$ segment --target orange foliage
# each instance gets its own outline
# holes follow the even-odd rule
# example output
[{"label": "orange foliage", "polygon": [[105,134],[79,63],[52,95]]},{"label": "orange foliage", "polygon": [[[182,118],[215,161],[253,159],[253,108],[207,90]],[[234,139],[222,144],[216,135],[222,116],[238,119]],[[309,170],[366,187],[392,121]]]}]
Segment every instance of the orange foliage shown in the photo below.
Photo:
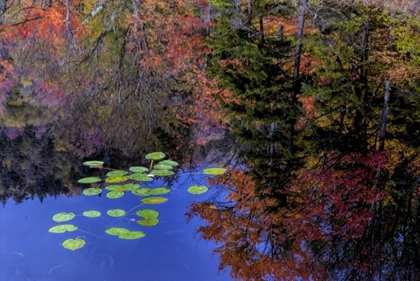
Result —
[{"label": "orange foliage", "polygon": [[190,218],[197,215],[208,222],[207,226],[202,227],[198,230],[206,240],[212,240],[221,245],[214,251],[220,255],[221,262],[220,269],[231,267],[231,277],[243,280],[260,280],[272,278],[276,280],[296,280],[297,277],[301,277],[305,280],[325,280],[325,274],[323,270],[315,265],[309,253],[301,245],[307,238],[315,238],[319,235],[311,231],[303,231],[301,213],[285,208],[279,208],[278,212],[266,212],[267,207],[276,205],[274,199],[266,199],[255,195],[255,182],[244,170],[232,169],[230,174],[221,176],[218,182],[211,180],[212,184],[223,181],[226,203],[217,204],[199,203],[192,206],[191,210],[188,214]]},{"label": "orange foliage", "polygon": [[303,104],[303,108],[305,109],[305,115],[299,122],[296,126],[296,130],[299,130],[303,128],[309,121],[311,119],[315,116],[315,107],[314,105],[315,101],[315,97],[299,97],[299,101]]},{"label": "orange foliage", "polygon": [[[204,239],[214,241],[220,245],[214,252],[220,255],[221,262],[220,269],[230,267],[232,277],[243,280],[295,280],[300,277],[304,280],[327,280],[327,274],[312,254],[308,246],[311,242],[320,241],[327,246],[337,238],[345,241],[361,238],[373,217],[371,206],[385,198],[377,188],[377,170],[387,168],[388,162],[385,152],[371,152],[366,158],[356,153],[343,156],[331,154],[326,162],[310,170],[303,171],[292,183],[289,188],[262,189],[261,194],[255,194],[255,190],[261,190],[261,179],[253,179],[246,171],[234,168],[227,174],[208,181],[212,185],[223,186],[224,202],[195,203],[188,214],[189,218],[198,216],[209,223],[205,226],[197,229]],[[275,200],[277,192],[279,196],[287,194],[287,203],[283,206]],[[360,268],[367,265],[361,261]],[[262,195],[270,193],[269,198]]]},{"label": "orange foliage", "polygon": [[[29,38],[36,38],[50,42],[57,47],[63,46],[67,38],[66,17],[66,7],[63,5],[51,6],[47,9],[43,9],[39,6],[30,6],[29,8],[23,9],[17,14],[19,15],[15,22],[6,23],[5,28],[6,32],[3,32],[2,41],[13,41],[17,39],[21,40]],[[85,29],[72,15],[69,20],[69,27],[72,31],[74,35],[77,39]]]}]

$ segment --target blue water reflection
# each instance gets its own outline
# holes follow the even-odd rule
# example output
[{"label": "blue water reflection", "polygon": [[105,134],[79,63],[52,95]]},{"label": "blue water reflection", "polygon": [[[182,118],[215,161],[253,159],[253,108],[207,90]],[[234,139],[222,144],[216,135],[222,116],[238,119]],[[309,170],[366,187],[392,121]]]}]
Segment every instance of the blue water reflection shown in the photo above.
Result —
[{"label": "blue water reflection", "polygon": [[[10,202],[0,210],[0,281],[7,281],[115,281],[135,281],[139,280],[164,281],[219,281],[230,280],[228,272],[218,272],[218,260],[216,256],[212,257],[211,252],[215,245],[200,239],[194,235],[194,229],[204,222],[195,219],[186,225],[185,213],[190,202],[207,199],[212,194],[196,195],[188,194],[186,190],[191,184],[196,184],[204,179],[183,175],[172,187],[174,191],[163,196],[169,199],[166,203],[158,205],[144,205],[133,210],[124,219],[112,218],[105,213],[108,209],[120,208],[127,211],[140,204],[141,197],[133,195],[128,191],[122,198],[113,200],[106,198],[105,192],[100,196],[82,196],[75,198],[60,197],[56,199],[46,198],[42,204],[36,200],[13,206]],[[48,233],[48,229],[56,224],[51,217],[58,212],[74,212],[77,216],[69,222],[80,229],[71,233],[57,234]],[[111,226],[119,226],[134,230],[142,230],[147,234],[144,238],[136,240],[122,240],[104,233]],[[141,219],[135,213],[136,209],[151,208],[160,212],[160,223],[152,227],[147,227],[137,224],[136,220]],[[84,247],[75,251],[66,250],[60,244],[66,239],[80,236],[87,242]],[[88,218],[81,215],[84,210],[99,210],[103,215],[99,218]],[[165,186],[162,181],[156,180],[149,184],[142,184],[149,187]]]}]

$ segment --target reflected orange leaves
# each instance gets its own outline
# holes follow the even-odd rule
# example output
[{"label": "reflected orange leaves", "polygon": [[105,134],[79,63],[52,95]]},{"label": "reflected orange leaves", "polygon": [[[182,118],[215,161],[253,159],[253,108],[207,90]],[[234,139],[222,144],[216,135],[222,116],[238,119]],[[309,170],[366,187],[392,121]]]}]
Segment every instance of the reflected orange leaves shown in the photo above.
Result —
[{"label": "reflected orange leaves", "polygon": [[256,182],[244,170],[234,169],[229,174],[221,176],[218,181],[211,179],[211,183],[216,184],[216,182],[223,183],[226,203],[219,203],[215,209],[213,204],[205,203],[194,204],[188,214],[190,218],[198,215],[209,224],[198,229],[204,239],[216,241],[220,246],[214,251],[220,255],[221,262],[220,269],[230,267],[232,277],[244,280],[260,280],[270,276],[277,279],[280,275],[284,280],[293,280],[298,276],[305,278],[313,277],[318,275],[323,276],[323,271],[315,266],[307,252],[300,246],[303,241],[314,235],[308,235],[308,231],[303,231],[302,215],[298,212],[284,208],[279,208],[277,212],[267,212],[267,207],[276,205],[275,200],[257,196],[254,192]]},{"label": "reflected orange leaves", "polygon": [[[276,280],[295,280],[298,276],[306,280],[326,280],[326,270],[312,254],[308,245],[321,241],[327,245],[336,239],[348,240],[361,238],[373,217],[372,206],[386,198],[379,192],[377,180],[377,170],[387,168],[388,162],[385,152],[372,152],[366,157],[359,154],[338,155],[330,154],[327,162],[319,164],[309,170],[301,171],[289,188],[280,187],[276,189],[267,186],[264,190],[261,179],[253,178],[250,173],[240,169],[232,169],[230,173],[208,181],[213,186],[223,186],[220,191],[224,197],[224,202],[197,203],[193,205],[188,215],[190,219],[194,216],[198,216],[209,224],[197,229],[204,239],[215,241],[219,246],[214,252],[220,255],[222,269],[230,267],[233,277],[243,280],[265,280],[270,276]],[[287,195],[286,204],[276,200],[276,195]],[[258,195],[255,190],[261,190]]]}]

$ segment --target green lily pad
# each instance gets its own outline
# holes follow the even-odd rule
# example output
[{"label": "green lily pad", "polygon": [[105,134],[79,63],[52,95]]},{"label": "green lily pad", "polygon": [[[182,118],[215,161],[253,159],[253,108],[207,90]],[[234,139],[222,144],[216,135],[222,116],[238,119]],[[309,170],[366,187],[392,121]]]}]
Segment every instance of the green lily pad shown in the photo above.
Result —
[{"label": "green lily pad", "polygon": [[128,176],[129,178],[130,179],[138,181],[143,182],[153,181],[153,178],[146,175],[147,174],[141,173],[136,173],[132,174]]},{"label": "green lily pad", "polygon": [[129,168],[130,171],[134,173],[143,173],[149,171],[149,169],[145,167],[141,166],[133,166]]},{"label": "green lily pad", "polygon": [[138,220],[137,223],[144,226],[153,226],[158,224],[159,223],[159,219],[155,217],[147,217],[142,220]]},{"label": "green lily pad", "polygon": [[100,194],[102,191],[102,189],[100,188],[88,188],[83,190],[83,194],[87,196],[92,196]]},{"label": "green lily pad", "polygon": [[172,170],[173,168],[174,167],[170,165],[166,165],[164,164],[160,163],[155,165],[154,164],[153,169],[162,170]]},{"label": "green lily pad", "polygon": [[174,175],[174,172],[169,170],[152,170],[150,173],[156,176],[169,176]]},{"label": "green lily pad", "polygon": [[116,199],[122,197],[124,194],[124,192],[114,191],[110,191],[112,192],[109,192],[105,195],[109,198],[112,199]]},{"label": "green lily pad", "polygon": [[69,224],[64,224],[62,225],[58,225],[50,228],[48,231],[52,233],[60,233],[71,232],[77,230],[77,227],[75,225]]},{"label": "green lily pad", "polygon": [[144,198],[140,201],[144,204],[160,204],[165,202],[169,200],[168,199],[163,197],[150,197],[148,198]]},{"label": "green lily pad", "polygon": [[151,190],[150,194],[153,195],[160,195],[169,193],[171,190],[171,189],[164,187],[158,187],[160,188],[155,188]]},{"label": "green lily pad", "polygon": [[63,222],[68,221],[74,218],[75,216],[75,214],[70,212],[62,212],[55,214],[52,218],[54,221],[59,222]]},{"label": "green lily pad", "polygon": [[131,233],[129,232],[131,231],[125,228],[117,227],[112,227],[108,229],[105,232],[108,234],[118,236],[125,234]]},{"label": "green lily pad", "polygon": [[104,188],[110,191],[123,192],[129,190],[123,185],[109,185]]},{"label": "green lily pad", "polygon": [[132,194],[139,196],[146,196],[150,195],[152,190],[149,188],[143,187],[141,187],[138,189],[130,191],[132,192]]},{"label": "green lily pad", "polygon": [[195,185],[191,186],[186,190],[189,192],[189,193],[197,195],[202,194],[208,191],[208,188],[206,186],[202,186]]},{"label": "green lily pad", "polygon": [[142,209],[144,210],[139,210],[135,213],[139,216],[145,218],[157,218],[159,216],[159,212],[155,210],[149,209]]},{"label": "green lily pad", "polygon": [[83,239],[77,238],[75,239],[69,239],[65,240],[62,244],[63,247],[70,250],[76,250],[82,248],[86,243]]},{"label": "green lily pad", "polygon": [[162,152],[152,152],[154,153],[150,153],[145,156],[146,159],[151,160],[160,160],[164,158],[165,158],[165,154]]},{"label": "green lily pad", "polygon": [[106,174],[107,177],[112,177],[116,176],[117,177],[121,177],[127,174],[127,171],[121,170],[113,170],[115,171],[111,171]]},{"label": "green lily pad", "polygon": [[179,165],[178,163],[172,160],[162,160],[164,161],[160,161],[159,164],[169,165],[174,167]]},{"label": "green lily pad", "polygon": [[102,161],[98,161],[92,160],[94,161],[87,161],[83,163],[83,165],[88,166],[92,168],[101,168],[103,166],[104,162]]},{"label": "green lily pad", "polygon": [[100,182],[102,180],[98,177],[86,177],[81,179],[80,180],[79,178],[78,183],[87,184]]},{"label": "green lily pad", "polygon": [[124,210],[120,209],[110,209],[112,210],[108,210],[107,213],[109,216],[116,217],[121,217],[125,215],[127,213]]},{"label": "green lily pad", "polygon": [[203,170],[203,173],[209,175],[220,175],[225,173],[227,169],[225,168],[207,168]]},{"label": "green lily pad", "polygon": [[93,210],[88,210],[90,211],[85,211],[83,212],[83,216],[91,218],[96,218],[101,216],[101,213],[99,211]]},{"label": "green lily pad", "polygon": [[126,176],[111,176],[109,177],[108,177],[104,180],[108,183],[115,183],[127,181],[130,178]]},{"label": "green lily pad", "polygon": [[125,187],[127,191],[128,190],[132,191],[140,188],[140,184],[130,183],[123,185],[124,189]]},{"label": "green lily pad", "polygon": [[129,233],[125,233],[120,235],[119,236],[120,239],[125,239],[130,240],[139,239],[145,237],[146,234],[144,232],[140,231],[130,231]]}]

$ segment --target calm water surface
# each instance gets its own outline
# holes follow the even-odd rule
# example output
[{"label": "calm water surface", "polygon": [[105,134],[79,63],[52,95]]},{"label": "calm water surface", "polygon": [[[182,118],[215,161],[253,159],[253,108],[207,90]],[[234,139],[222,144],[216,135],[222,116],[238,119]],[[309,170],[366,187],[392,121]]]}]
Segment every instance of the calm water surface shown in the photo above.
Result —
[{"label": "calm water surface", "polygon": [[[202,240],[194,235],[195,229],[203,223],[196,219],[187,224],[185,216],[189,203],[198,200],[205,200],[210,194],[194,195],[187,193],[186,189],[191,185],[203,182],[199,175],[194,177],[185,173],[172,186],[172,192],[163,196],[169,199],[164,204],[139,206],[141,198],[128,192],[121,198],[113,200],[107,198],[104,193],[100,196],[84,196],[69,198],[61,196],[55,199],[48,196],[41,204],[38,199],[26,201],[17,205],[10,202],[0,210],[0,281],[42,281],[71,280],[112,281],[159,280],[190,281],[194,280],[211,281],[219,281],[230,280],[228,272],[218,272],[218,261],[217,256],[212,257],[211,251],[216,245]],[[78,226],[78,230],[61,234],[48,233],[48,229],[58,224],[52,220],[52,216],[59,212],[72,212],[77,215],[73,220],[66,222]],[[104,233],[110,226],[119,226],[134,230],[141,230],[147,234],[144,238],[136,240],[122,240]],[[136,223],[139,218],[134,211],[150,207],[160,212],[160,224],[147,228]],[[61,244],[65,239],[80,237],[86,241],[86,246],[75,251],[65,250]],[[105,213],[108,209],[120,208],[127,211],[138,206],[122,218],[112,218]],[[89,218],[82,216],[84,210],[99,210],[102,214],[100,218]],[[165,185],[162,181],[156,180],[149,184],[142,184],[149,187],[159,187]]]}]

